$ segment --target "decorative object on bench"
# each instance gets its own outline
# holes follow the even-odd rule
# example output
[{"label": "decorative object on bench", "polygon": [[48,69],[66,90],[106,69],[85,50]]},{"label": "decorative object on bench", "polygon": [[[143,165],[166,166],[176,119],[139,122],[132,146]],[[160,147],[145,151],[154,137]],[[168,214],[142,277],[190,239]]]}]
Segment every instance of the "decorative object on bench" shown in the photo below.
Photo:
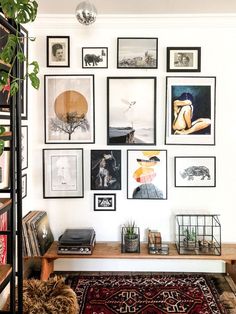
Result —
[{"label": "decorative object on bench", "polygon": [[163,244],[162,241],[161,234],[159,231],[149,230],[148,233],[148,248],[149,254],[158,254],[163,255],[169,254],[169,245],[167,244]]},{"label": "decorative object on bench", "polygon": [[138,228],[135,224],[135,221],[131,221],[127,223],[122,227],[122,240],[121,249],[122,253],[139,253],[140,251],[140,237],[139,226]]},{"label": "decorative object on bench", "polygon": [[[37,279],[31,279],[23,281],[23,296],[24,314],[52,314],[59,313],[63,314],[67,313],[74,314],[78,313],[78,307],[77,298],[75,292],[65,283],[63,278],[56,276],[51,278],[47,281],[41,281]],[[9,302],[6,303],[5,309],[9,308]]]},{"label": "decorative object on bench", "polygon": [[195,215],[176,215],[176,244],[177,250],[179,254],[209,255],[221,255],[221,226],[218,215],[199,214]]}]

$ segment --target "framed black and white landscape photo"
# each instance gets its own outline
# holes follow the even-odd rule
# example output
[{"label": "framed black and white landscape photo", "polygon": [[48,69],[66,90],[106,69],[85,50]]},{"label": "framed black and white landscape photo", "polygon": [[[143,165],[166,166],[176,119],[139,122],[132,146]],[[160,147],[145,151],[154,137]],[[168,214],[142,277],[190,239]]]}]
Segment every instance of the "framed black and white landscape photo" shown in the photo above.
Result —
[{"label": "framed black and white landscape photo", "polygon": [[116,209],[116,194],[94,194],[94,211],[115,211]]},{"label": "framed black and white landscape photo", "polygon": [[189,156],[185,157],[181,157],[177,156],[179,157],[175,157],[175,187],[216,187],[216,157],[208,156],[199,156],[195,157]]},{"label": "framed black and white landscape photo", "polygon": [[167,47],[167,72],[200,72],[201,70],[201,47]]},{"label": "framed black and white landscape photo", "polygon": [[130,69],[128,68],[144,69],[142,68],[149,69],[154,69],[158,67],[158,38],[117,38],[117,68],[123,68]]},{"label": "framed black and white landscape photo", "polygon": [[193,77],[188,76],[184,77],[178,76],[171,76],[166,78],[166,137],[165,144],[192,145],[215,145],[215,118],[216,96],[216,77]]},{"label": "framed black and white landscape photo", "polygon": [[47,67],[69,67],[70,65],[70,37],[68,36],[47,36]]},{"label": "framed black and white landscape photo", "polygon": [[86,144],[90,143],[94,143],[95,132],[94,123],[94,75],[85,75],[45,75],[44,79],[45,85],[45,101],[44,105],[45,127],[45,143],[55,143],[53,144],[68,143],[73,144],[78,143],[82,143]]},{"label": "framed black and white landscape photo", "polygon": [[106,47],[83,47],[82,50],[82,68],[108,68],[108,48]]},{"label": "framed black and white landscape photo", "polygon": [[155,145],[156,141],[156,77],[107,77],[107,95],[108,117],[107,121],[108,125],[107,132],[107,145]]}]

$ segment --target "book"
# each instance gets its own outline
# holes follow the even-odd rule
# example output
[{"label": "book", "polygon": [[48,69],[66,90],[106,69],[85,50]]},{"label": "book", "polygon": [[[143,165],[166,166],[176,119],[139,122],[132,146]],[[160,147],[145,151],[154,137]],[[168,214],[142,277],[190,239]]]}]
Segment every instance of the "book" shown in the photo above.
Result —
[{"label": "book", "polygon": [[[7,235],[0,235],[0,264],[6,264],[7,262]],[[0,231],[6,231],[7,229],[7,212],[6,212],[0,215]]]},{"label": "book", "polygon": [[46,212],[45,213],[45,214],[40,217],[39,218],[36,222],[35,220],[34,228],[34,231],[36,235],[39,249],[41,255],[44,255],[45,253],[51,245],[53,243],[54,239],[49,223],[48,216]]}]

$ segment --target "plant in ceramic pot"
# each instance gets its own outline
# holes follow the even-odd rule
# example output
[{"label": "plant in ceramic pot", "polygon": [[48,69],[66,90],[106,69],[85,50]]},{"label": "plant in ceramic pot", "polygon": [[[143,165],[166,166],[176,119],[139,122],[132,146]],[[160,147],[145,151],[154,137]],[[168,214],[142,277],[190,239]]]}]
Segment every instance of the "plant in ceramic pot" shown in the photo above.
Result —
[{"label": "plant in ceramic pot", "polygon": [[197,245],[197,241],[196,241],[197,239],[196,232],[194,228],[186,228],[184,231],[185,238],[183,240],[183,244],[185,248],[189,250],[193,250],[196,249]]},{"label": "plant in ceramic pot", "polygon": [[122,238],[123,248],[123,252],[133,253],[136,252],[140,252],[140,241],[139,228],[135,225],[135,221],[129,221],[131,222],[127,222],[122,228]]}]

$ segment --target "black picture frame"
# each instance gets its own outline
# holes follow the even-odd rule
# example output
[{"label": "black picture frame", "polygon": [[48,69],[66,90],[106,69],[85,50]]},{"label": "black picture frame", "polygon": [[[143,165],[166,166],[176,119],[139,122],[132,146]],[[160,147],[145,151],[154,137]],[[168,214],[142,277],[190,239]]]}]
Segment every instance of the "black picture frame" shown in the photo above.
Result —
[{"label": "black picture frame", "polygon": [[108,47],[82,47],[82,68],[108,68]]},{"label": "black picture frame", "polygon": [[174,185],[175,187],[194,188],[216,187],[216,156],[175,156],[174,159],[174,164],[175,174]]},{"label": "black picture frame", "polygon": [[167,72],[201,72],[201,47],[167,47]]},{"label": "black picture frame", "polygon": [[22,126],[21,127],[21,156],[22,170],[27,169],[28,167],[28,126],[26,125]]},{"label": "black picture frame", "polygon": [[107,145],[156,145],[156,77],[141,76],[139,77],[107,77]]},{"label": "black picture frame", "polygon": [[158,38],[140,37],[118,37],[117,40],[117,68],[128,69],[158,69]]},{"label": "black picture frame", "polygon": [[91,150],[91,190],[121,190],[121,150]]},{"label": "black picture frame", "polygon": [[131,150],[127,150],[127,199],[146,200],[146,199],[159,200],[167,200],[168,196],[167,173],[167,150],[159,149],[152,150],[138,149],[133,149]]},{"label": "black picture frame", "polygon": [[27,174],[23,174],[22,177],[22,199],[24,199],[27,195]]},{"label": "black picture frame", "polygon": [[[166,101],[165,134],[165,145],[207,145],[211,146],[215,145],[216,98],[216,77],[212,76],[168,76],[166,79]],[[185,118],[183,120],[183,113]]]},{"label": "black picture frame", "polygon": [[[21,116],[22,120],[27,120],[28,118],[28,85],[29,79],[28,81],[28,76],[25,77],[25,73],[27,72],[27,66],[26,62],[20,64],[21,77],[24,78],[20,83],[20,89],[21,109]],[[29,39],[28,34],[28,30],[21,25],[20,28],[20,32],[22,36],[22,49],[27,59],[28,59],[29,52],[28,43]]]},{"label": "black picture frame", "polygon": [[47,67],[70,67],[70,36],[47,36],[46,38],[47,42],[47,46],[46,50],[47,56]]},{"label": "black picture frame", "polygon": [[98,194],[94,194],[94,211],[116,211],[116,194],[112,193],[108,193],[104,194],[100,193]]},{"label": "black picture frame", "polygon": [[76,144],[90,144],[95,142],[95,117],[94,74],[85,74],[81,75],[71,74],[66,75],[44,75],[44,97],[45,139],[45,143],[58,144]]},{"label": "black picture frame", "polygon": [[56,149],[43,149],[43,198],[84,198],[84,180],[83,157],[83,148],[58,148]]}]

